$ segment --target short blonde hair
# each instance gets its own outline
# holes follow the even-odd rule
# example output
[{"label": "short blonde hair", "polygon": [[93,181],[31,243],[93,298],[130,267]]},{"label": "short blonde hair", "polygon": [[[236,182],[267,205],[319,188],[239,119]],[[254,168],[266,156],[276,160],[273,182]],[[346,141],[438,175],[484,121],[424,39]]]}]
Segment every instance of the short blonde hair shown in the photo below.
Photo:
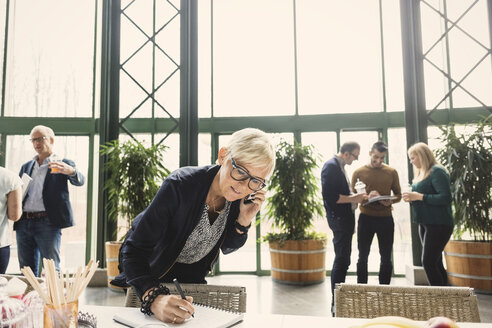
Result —
[{"label": "short blonde hair", "polygon": [[439,165],[433,153],[427,144],[423,143],[422,141],[411,146],[408,150],[408,155],[413,154],[419,158],[420,164],[420,168],[413,167],[414,177],[413,181],[416,182],[426,179],[429,175],[433,166],[435,165]]},{"label": "short blonde hair", "polygon": [[267,168],[268,170],[267,178],[271,175],[274,169],[276,160],[274,147],[270,135],[261,130],[254,128],[246,128],[233,133],[227,146],[225,146],[226,150],[226,155],[230,154],[242,164],[251,166],[257,168]]},{"label": "short blonde hair", "polygon": [[35,131],[39,131],[45,133],[45,135],[51,139],[52,140],[54,140],[55,136],[55,134],[53,130],[49,127],[42,125],[38,125],[34,127],[33,127],[30,133],[31,137]]}]

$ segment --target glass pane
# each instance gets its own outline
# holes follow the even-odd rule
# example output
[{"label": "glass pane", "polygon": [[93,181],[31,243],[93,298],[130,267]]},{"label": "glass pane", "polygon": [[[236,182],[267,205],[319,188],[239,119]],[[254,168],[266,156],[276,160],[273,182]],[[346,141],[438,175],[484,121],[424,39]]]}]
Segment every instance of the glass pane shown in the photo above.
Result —
[{"label": "glass pane", "polygon": [[[171,172],[179,168],[179,163],[180,159],[179,157],[180,151],[180,147],[179,143],[180,141],[180,137],[178,133],[173,133],[167,137],[163,142],[163,144],[169,147],[166,151],[163,163],[165,167],[167,167]],[[155,142],[161,141],[160,140],[165,137],[165,133],[160,134],[155,134]]]},{"label": "glass pane", "polygon": [[[395,274],[405,274],[406,265],[412,265],[413,261],[412,257],[412,253],[410,223],[410,209],[408,203],[401,201],[393,205],[393,215],[395,227],[393,250],[393,262]],[[401,145],[406,145],[406,133],[405,128],[396,128],[392,129],[388,129],[388,151],[389,165],[398,171],[400,185],[402,188],[408,184],[408,170],[407,149]],[[371,254],[375,255],[376,266],[373,270],[378,271],[379,258],[377,257],[378,251],[377,245],[376,248],[371,250]]]},{"label": "glass pane", "polygon": [[198,11],[198,89],[198,113],[199,117],[211,117],[211,100],[212,102],[211,93],[211,74],[212,70],[211,63],[211,50],[212,46],[211,29],[211,0],[203,0],[197,1]]},{"label": "glass pane", "polygon": [[[459,107],[474,107],[492,104],[492,94],[489,89],[492,82],[492,68],[490,58],[490,46],[489,29],[487,13],[487,2],[483,0],[475,2],[469,1],[446,2],[446,8],[443,8],[441,2],[431,4],[435,10],[431,9],[427,3],[423,2],[421,7],[423,47],[424,53],[428,53],[426,58],[441,70],[450,74],[453,81],[448,87],[448,81],[444,74],[427,62],[424,67],[425,79],[426,106],[430,109],[439,108]],[[467,11],[473,3],[471,9],[449,31],[446,38],[434,45],[445,32],[445,20],[434,11],[446,12],[451,22],[448,22],[448,27]],[[457,82],[461,82],[460,86],[453,90],[451,97],[442,102],[449,89],[454,88]],[[449,46],[449,50],[445,47]]]},{"label": "glass pane", "polygon": [[[3,76],[3,72],[4,52],[4,48],[5,34],[5,30],[0,29],[0,76]],[[0,3],[0,26],[5,26],[6,12],[6,7],[5,3]],[[2,90],[3,84],[3,78],[0,78],[0,90]],[[3,96],[1,92],[0,93],[0,105],[3,101],[2,96]]]},{"label": "glass pane", "polygon": [[[318,167],[314,173],[318,180],[318,184],[320,195],[320,199],[322,202],[321,187],[321,171],[325,162],[332,158],[337,152],[336,132],[311,132],[302,134],[302,143],[306,145],[310,144],[314,145],[321,158],[318,162]],[[328,226],[326,216],[324,215],[318,218],[314,221],[314,230],[318,232],[322,232],[327,234],[327,241],[326,248],[327,246],[326,259],[326,270],[331,270],[334,258],[334,253],[332,240],[333,236],[332,230]]]},{"label": "glass pane", "polygon": [[11,116],[20,116],[43,117],[51,116],[74,117],[92,117],[93,68],[94,42],[95,1],[83,1],[71,0],[63,1],[49,0],[43,1],[17,0],[11,3],[8,52],[6,86],[5,114]]},{"label": "glass pane", "polygon": [[387,111],[404,111],[404,96],[403,73],[402,50],[400,8],[400,1],[382,1],[383,18],[383,35],[384,50],[385,72],[386,82],[385,80],[386,96],[386,101]]},{"label": "glass pane", "polygon": [[[295,105],[294,94],[293,10],[291,2],[280,0],[272,0],[268,1],[260,0],[220,0],[214,2],[214,33],[213,86],[214,116],[221,116],[282,115],[293,114]],[[202,107],[208,105],[201,103]]]},{"label": "glass pane", "polygon": [[439,4],[432,4],[432,8],[428,6],[425,2],[421,2],[420,10],[421,14],[422,34],[422,40],[423,52],[427,53],[437,40],[441,37],[443,29],[442,25],[441,16],[433,9],[439,10]]},{"label": "glass pane", "polygon": [[430,126],[427,128],[428,140],[428,144],[430,149],[436,149],[441,146],[441,142],[440,142],[439,138],[441,135],[441,130],[436,126]]},{"label": "glass pane", "polygon": [[[449,98],[443,99],[448,91],[447,81],[443,75],[435,67],[428,63],[429,62],[424,61],[425,90],[426,106],[428,109],[432,109],[436,108],[438,109],[449,108]],[[442,70],[443,63],[440,64],[435,62],[433,63],[439,66]]]},{"label": "glass pane", "polygon": [[377,1],[368,1],[364,0],[352,1],[303,0],[296,2],[297,14],[298,79],[299,93],[299,114],[318,114],[348,112],[366,112],[383,110],[382,94],[382,78],[380,42],[379,6]]},{"label": "glass pane", "polygon": [[[128,7],[124,7],[124,13],[121,17],[121,57],[122,69],[120,73],[120,117],[125,117],[129,115],[135,110],[131,117],[169,117],[168,113],[175,117],[179,117],[179,72],[178,67],[179,63],[180,27],[178,12],[172,5],[165,1],[154,2],[150,1],[133,1]],[[155,33],[156,46],[148,40]],[[155,102],[148,96],[154,92]],[[155,4],[155,14],[153,9]]]},{"label": "glass pane", "polygon": [[201,166],[205,165],[209,165],[216,162],[217,156],[218,155],[212,154],[211,153],[211,134],[207,133],[200,133],[198,137],[199,138],[198,143],[198,165]]},{"label": "glass pane", "polygon": [[[60,267],[74,273],[77,267],[85,265],[86,233],[87,211],[87,180],[88,164],[89,137],[83,136],[56,136],[55,141],[54,152],[60,156],[73,160],[76,164],[77,168],[86,178],[86,183],[80,187],[76,187],[68,183],[70,196],[70,202],[73,210],[75,226],[62,230],[61,249],[61,260]],[[22,165],[33,158],[36,154],[30,141],[28,135],[13,135],[7,137],[6,162],[6,167],[15,172],[19,172]],[[11,256],[8,269],[8,273],[20,273],[15,240],[15,232],[12,238],[14,242],[11,246]]]}]

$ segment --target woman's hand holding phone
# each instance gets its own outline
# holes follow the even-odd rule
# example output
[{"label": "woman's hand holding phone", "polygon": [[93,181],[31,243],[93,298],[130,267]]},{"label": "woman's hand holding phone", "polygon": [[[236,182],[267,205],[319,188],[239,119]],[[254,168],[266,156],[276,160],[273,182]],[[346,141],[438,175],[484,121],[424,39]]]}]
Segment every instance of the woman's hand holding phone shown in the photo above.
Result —
[{"label": "woman's hand holding phone", "polygon": [[261,190],[254,193],[250,194],[241,201],[240,206],[240,211],[238,219],[238,223],[244,226],[249,226],[251,222],[256,216],[262,205],[265,200],[266,194],[265,190]]}]

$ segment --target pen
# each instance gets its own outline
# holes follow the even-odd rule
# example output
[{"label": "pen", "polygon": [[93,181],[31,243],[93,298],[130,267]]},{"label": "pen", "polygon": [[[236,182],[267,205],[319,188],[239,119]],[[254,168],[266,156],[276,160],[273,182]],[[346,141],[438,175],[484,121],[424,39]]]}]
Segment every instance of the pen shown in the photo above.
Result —
[{"label": "pen", "polygon": [[[183,300],[186,300],[186,298],[177,279],[175,278],[174,277],[173,281],[180,295]],[[194,314],[191,314],[193,318],[194,318]]]}]

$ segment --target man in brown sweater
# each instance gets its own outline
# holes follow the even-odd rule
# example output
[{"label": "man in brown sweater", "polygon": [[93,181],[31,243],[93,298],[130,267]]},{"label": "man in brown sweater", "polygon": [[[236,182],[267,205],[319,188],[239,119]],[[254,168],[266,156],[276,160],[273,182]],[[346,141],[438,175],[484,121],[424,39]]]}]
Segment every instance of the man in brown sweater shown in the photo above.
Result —
[{"label": "man in brown sweater", "polygon": [[[397,171],[384,163],[384,160],[387,153],[387,146],[384,142],[378,141],[372,147],[370,153],[370,162],[366,165],[356,170],[353,175],[351,184],[353,190],[358,180],[362,181],[366,185],[367,199],[361,204],[357,230],[357,235],[359,254],[357,265],[357,283],[367,283],[368,277],[368,259],[373,238],[375,234],[377,235],[380,257],[379,284],[390,284],[393,266],[391,258],[394,236],[394,221],[392,215],[392,204],[401,201],[401,192],[398,175]],[[391,196],[391,190],[396,198],[376,201],[367,203],[369,200],[378,196]]]}]

